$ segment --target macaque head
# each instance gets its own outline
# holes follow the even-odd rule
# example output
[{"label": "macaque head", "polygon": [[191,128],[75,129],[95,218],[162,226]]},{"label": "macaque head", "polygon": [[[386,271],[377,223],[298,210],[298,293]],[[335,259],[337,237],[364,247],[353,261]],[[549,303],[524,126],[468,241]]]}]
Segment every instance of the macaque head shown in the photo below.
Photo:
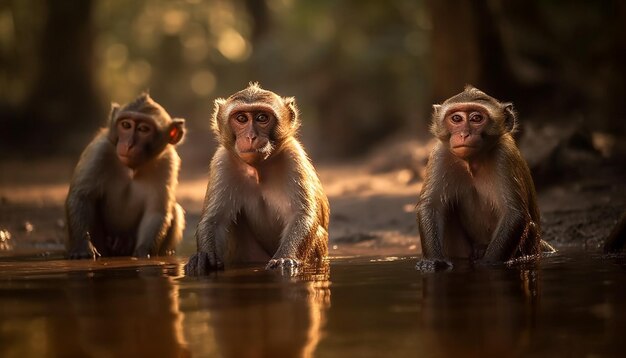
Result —
[{"label": "macaque head", "polygon": [[135,169],[157,156],[170,144],[175,145],[182,140],[184,133],[184,119],[176,118],[172,119],[167,112],[145,92],[132,102],[123,107],[113,103],[110,118],[109,138],[115,145],[118,158],[127,167]]},{"label": "macaque head", "polygon": [[500,136],[514,131],[516,127],[516,116],[511,103],[502,103],[473,87],[468,85],[462,92],[448,99],[440,105],[434,105],[431,127],[431,132],[443,142],[448,144],[452,153],[460,159],[467,160],[491,148]]},{"label": "macaque head", "polygon": [[212,120],[212,126],[221,144],[236,155],[247,164],[254,166],[267,159],[274,153],[280,150],[283,143],[295,134],[299,125],[298,115],[294,97],[282,97],[270,91],[265,90],[255,83],[251,83],[247,88],[232,95],[226,99],[216,99],[215,108]]}]

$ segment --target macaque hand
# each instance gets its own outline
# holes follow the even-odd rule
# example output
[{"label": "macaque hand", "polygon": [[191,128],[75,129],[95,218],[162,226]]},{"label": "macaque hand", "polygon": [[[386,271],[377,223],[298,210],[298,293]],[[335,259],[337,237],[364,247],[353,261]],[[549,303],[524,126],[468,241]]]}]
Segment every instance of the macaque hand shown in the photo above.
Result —
[{"label": "macaque hand", "polygon": [[86,238],[76,245],[69,251],[68,256],[69,259],[85,259],[89,258],[95,260],[102,256],[100,254],[92,243],[89,233],[86,233]]},{"label": "macaque hand", "polygon": [[266,266],[266,270],[281,268],[284,269],[293,269],[297,268],[301,266],[301,264],[300,260],[293,258],[274,258],[270,260]]},{"label": "macaque hand", "polygon": [[208,275],[210,272],[218,270],[223,270],[224,266],[223,262],[219,260],[215,254],[213,253],[204,252],[200,251],[190,257],[188,263],[184,266],[185,275],[190,276],[201,276]]},{"label": "macaque hand", "polygon": [[419,271],[426,272],[446,271],[452,269],[453,265],[450,261],[446,260],[436,259],[431,260],[427,259],[422,259],[417,262],[415,269]]}]

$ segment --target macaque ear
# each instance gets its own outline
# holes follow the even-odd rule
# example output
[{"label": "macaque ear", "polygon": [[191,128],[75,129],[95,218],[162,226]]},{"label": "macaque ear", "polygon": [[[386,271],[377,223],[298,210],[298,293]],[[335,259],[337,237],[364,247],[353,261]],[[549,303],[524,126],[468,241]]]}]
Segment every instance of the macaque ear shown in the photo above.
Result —
[{"label": "macaque ear", "polygon": [[120,106],[118,103],[112,102],[111,105],[111,107],[109,115],[109,123],[112,124],[120,110]]},{"label": "macaque ear", "polygon": [[283,101],[289,112],[290,116],[291,127],[295,129],[296,128],[300,125],[299,120],[299,115],[297,106],[295,102],[295,98],[293,97],[283,97]]},{"label": "macaque ear", "polygon": [[434,104],[433,109],[432,119],[430,125],[430,130],[433,135],[438,138],[444,140],[444,139],[448,133],[445,126],[441,122],[440,117],[442,113],[442,105]]},{"label": "macaque ear", "polygon": [[171,123],[167,134],[169,143],[174,145],[180,143],[184,136],[184,126],[185,120],[181,118],[174,118]]},{"label": "macaque ear", "polygon": [[435,104],[432,106],[433,110],[433,116],[438,116],[440,112],[442,106],[438,104]]},{"label": "macaque ear", "polygon": [[504,125],[508,133],[509,132],[514,132],[517,128],[517,120],[515,111],[512,103],[506,103],[502,104],[503,108],[504,118]]},{"label": "macaque ear", "polygon": [[118,103],[112,102],[108,120],[109,130],[109,139],[114,143],[117,139],[117,132],[115,126],[116,118],[119,112],[121,107]]},{"label": "macaque ear", "polygon": [[470,84],[466,84],[464,88],[464,92],[465,91],[469,92],[473,90],[477,90],[477,88]]},{"label": "macaque ear", "polygon": [[214,102],[214,107],[212,115],[210,124],[212,129],[215,133],[219,135],[221,131],[220,125],[221,127],[220,118],[220,112],[226,101],[225,99],[221,98],[217,98]]}]

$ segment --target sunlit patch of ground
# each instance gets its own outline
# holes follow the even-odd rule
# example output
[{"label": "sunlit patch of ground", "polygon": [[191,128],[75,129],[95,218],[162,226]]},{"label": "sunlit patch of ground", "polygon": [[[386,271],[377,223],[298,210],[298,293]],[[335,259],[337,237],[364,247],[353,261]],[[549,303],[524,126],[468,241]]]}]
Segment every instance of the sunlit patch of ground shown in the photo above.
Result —
[{"label": "sunlit patch of ground", "polygon": [[[415,218],[415,209],[427,156],[433,142],[424,143],[414,140],[404,140],[382,148],[357,161],[315,164],[331,204],[330,256],[357,254],[369,255],[420,254],[418,230]],[[66,233],[63,205],[76,158],[27,162],[0,162],[0,256],[11,256],[36,252],[62,252]],[[538,185],[544,238],[558,246],[582,246],[592,249],[598,248],[626,206],[626,189],[623,182],[625,168],[617,163],[592,158],[585,163],[585,170],[572,177],[564,177],[555,182]],[[178,200],[186,211],[187,227],[177,253],[187,256],[195,251],[194,233],[201,211],[207,184],[205,174],[182,172],[177,195]],[[196,164],[190,159],[183,168],[202,168],[204,164]]]},{"label": "sunlit patch of ground", "polygon": [[[411,254],[419,252],[418,234],[415,222],[414,209],[421,184],[408,169],[397,169],[375,174],[366,163],[347,163],[349,164],[318,165],[318,172],[331,203],[330,254],[363,253],[380,254],[405,252]],[[0,187],[0,228],[10,233],[13,248],[27,253],[33,250],[62,250],[65,233],[64,201],[67,194],[73,160],[55,160],[45,164],[33,163],[29,166],[13,163],[0,163],[0,168],[4,173]],[[188,177],[180,181],[177,193],[178,200],[186,211],[187,225],[184,241],[179,249],[181,254],[190,254],[195,248],[193,236],[201,211],[207,184],[206,176]]]}]

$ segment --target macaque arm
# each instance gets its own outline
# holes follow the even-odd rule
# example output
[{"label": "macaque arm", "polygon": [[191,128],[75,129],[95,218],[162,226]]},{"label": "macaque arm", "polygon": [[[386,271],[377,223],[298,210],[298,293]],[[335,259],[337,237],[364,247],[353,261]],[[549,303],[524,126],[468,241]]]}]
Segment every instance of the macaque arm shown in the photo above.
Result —
[{"label": "macaque arm", "polygon": [[93,244],[102,243],[103,233],[98,218],[97,206],[99,201],[100,191],[100,178],[93,176],[93,166],[99,166],[100,162],[106,160],[111,149],[106,138],[106,133],[101,132],[98,136],[84,151],[75,170],[66,201],[66,209],[69,238],[68,255],[70,259],[95,258],[101,255]]},{"label": "macaque arm", "polygon": [[488,246],[482,259],[485,262],[492,262],[505,261],[511,259],[516,250],[519,246],[524,234],[524,230],[526,226],[526,218],[518,209],[513,207],[506,210],[499,222],[495,231],[492,239]]},{"label": "macaque arm", "polygon": [[306,240],[312,240],[311,235],[317,234],[317,229],[314,224],[316,218],[309,214],[314,213],[314,209],[310,208],[295,213],[293,217],[286,226],[281,237],[280,244],[278,249],[268,264],[268,268],[274,268],[282,265],[293,266],[297,266],[302,263],[306,252],[300,252],[305,248],[312,243],[305,243]]},{"label": "macaque arm", "polygon": [[450,269],[452,264],[445,254],[443,242],[445,226],[445,217],[447,208],[440,202],[434,202],[426,199],[418,204],[417,216],[422,250],[422,259],[417,262],[416,269],[427,272],[441,270]]},{"label": "macaque arm", "polygon": [[133,256],[140,257],[145,257],[158,254],[159,249],[164,241],[173,218],[172,210],[174,210],[175,200],[174,192],[177,184],[178,161],[178,157],[175,151],[169,150],[162,155],[157,161],[156,165],[147,172],[143,173],[147,181],[144,184],[146,190],[151,190],[146,203],[145,211],[139,224]]},{"label": "macaque arm", "polygon": [[445,259],[445,256],[443,246],[443,240],[444,222],[443,218],[445,214],[441,205],[434,204],[431,200],[423,200],[418,205],[418,211],[417,215],[419,223],[423,257],[427,259]]},{"label": "macaque arm", "polygon": [[443,195],[445,175],[444,176],[445,167],[444,163],[445,155],[441,150],[445,150],[439,146],[433,150],[429,160],[429,166],[427,170],[428,175],[425,179],[417,207],[417,218],[420,230],[420,235],[422,247],[422,254],[425,259],[445,259],[445,255],[443,245],[443,239],[445,222],[444,218],[446,213],[446,197],[448,196]]},{"label": "macaque arm", "polygon": [[228,228],[232,220],[234,203],[232,202],[232,196],[229,196],[227,182],[224,181],[226,174],[225,166],[227,153],[222,147],[216,153],[211,165],[210,174],[201,217],[197,227],[195,235],[197,246],[197,253],[191,256],[185,267],[186,275],[205,275],[214,270],[224,268],[224,255]]},{"label": "macaque arm", "polygon": [[215,157],[211,164],[210,174],[209,178],[201,216],[195,235],[197,243],[197,248],[198,252],[203,252],[210,253],[218,256],[220,261],[223,259],[224,249],[228,227],[234,218],[237,204],[237,197],[236,193],[231,193],[229,172],[234,168],[229,168],[227,154],[225,149],[221,148],[216,153]]},{"label": "macaque arm", "polygon": [[101,256],[93,243],[94,238],[98,243],[102,235],[100,226],[97,222],[97,218],[96,199],[91,198],[87,195],[70,191],[67,201],[67,215],[69,234],[69,240],[68,255],[70,259],[95,258]]},{"label": "macaque arm", "polygon": [[[308,249],[314,242],[306,242],[307,240],[314,241],[313,235],[317,235],[319,223],[317,220],[318,212],[322,208],[316,207],[320,204],[315,200],[314,188],[310,185],[307,185],[311,179],[304,176],[312,177],[316,175],[312,167],[310,168],[304,166],[308,163],[306,158],[294,158],[296,159],[291,158],[289,167],[294,169],[288,175],[289,178],[299,178],[296,180],[291,180],[290,185],[286,187],[290,196],[291,206],[294,210],[282,233],[279,247],[267,266],[267,268],[272,268],[280,266],[298,266],[305,257]],[[290,155],[297,156],[297,152]]]},{"label": "macaque arm", "polygon": [[[504,173],[498,173],[501,179],[503,192],[502,193],[503,201],[502,214],[489,244],[481,261],[490,262],[510,260],[523,239],[524,232],[527,225],[531,220],[526,207],[526,202],[523,195],[527,190],[524,185],[524,176],[518,171]],[[510,168],[510,165],[502,167]]]},{"label": "macaque arm", "polygon": [[425,180],[417,207],[417,219],[419,228],[423,259],[416,264],[418,269],[426,271],[431,271],[452,266],[451,262],[446,258],[443,244],[445,225],[445,217],[447,214],[447,196],[443,195],[445,175],[443,175],[445,154],[442,152],[442,148],[438,147],[433,152],[429,160],[429,167],[427,171],[428,175]]},{"label": "macaque arm", "polygon": [[[197,251],[206,253],[215,258],[215,262],[223,262],[225,249],[227,232],[228,232],[229,220],[217,215],[206,212],[201,218],[196,231],[195,236],[197,243]],[[209,205],[216,204],[213,200],[209,200]]]},{"label": "macaque arm", "polygon": [[205,275],[212,271],[224,268],[224,256],[228,226],[229,224],[215,214],[209,211],[207,207],[214,207],[218,204],[217,195],[212,196],[213,191],[209,188],[205,202],[205,207],[196,231],[195,235],[197,246],[197,252],[191,256],[185,267],[185,273],[192,276],[199,275]]}]

